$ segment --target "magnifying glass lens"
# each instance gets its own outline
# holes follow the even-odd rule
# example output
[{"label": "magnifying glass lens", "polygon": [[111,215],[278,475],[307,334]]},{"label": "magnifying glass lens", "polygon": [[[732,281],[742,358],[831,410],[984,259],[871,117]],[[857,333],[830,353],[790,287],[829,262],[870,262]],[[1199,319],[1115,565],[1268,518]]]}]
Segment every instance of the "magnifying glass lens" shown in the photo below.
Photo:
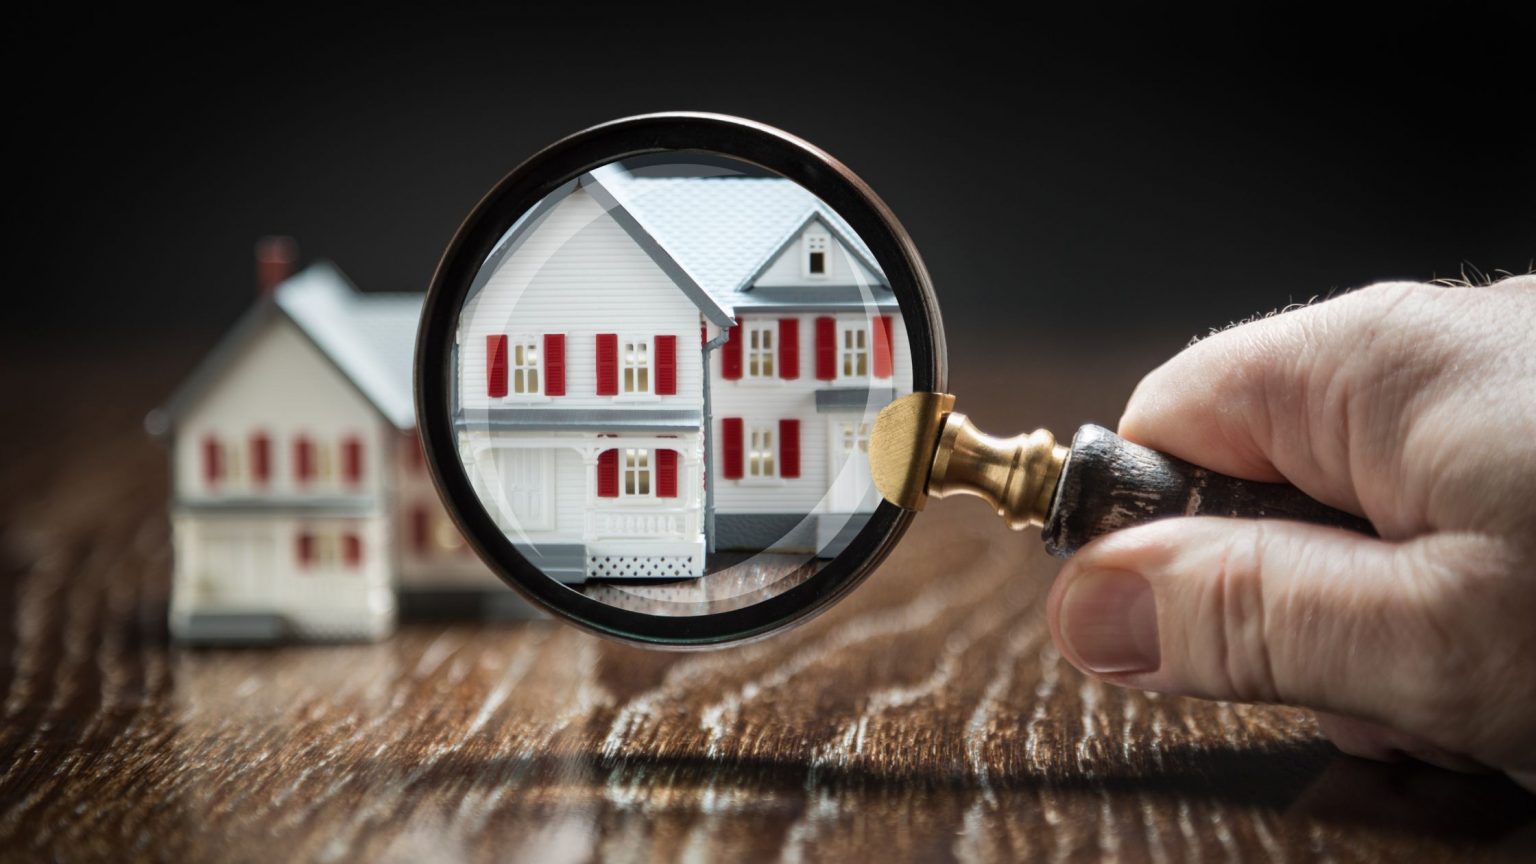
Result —
[{"label": "magnifying glass lens", "polygon": [[526,565],[517,579],[544,579],[600,604],[654,616],[712,616],[769,601],[811,580],[864,532],[880,502],[869,473],[869,433],[879,409],[913,389],[912,357],[901,307],[874,253],[838,212],[797,182],[742,161],[716,155],[673,153],[613,161],[568,181],[517,217],[480,265],[460,307],[451,360],[452,413],[457,456],[478,504]]}]

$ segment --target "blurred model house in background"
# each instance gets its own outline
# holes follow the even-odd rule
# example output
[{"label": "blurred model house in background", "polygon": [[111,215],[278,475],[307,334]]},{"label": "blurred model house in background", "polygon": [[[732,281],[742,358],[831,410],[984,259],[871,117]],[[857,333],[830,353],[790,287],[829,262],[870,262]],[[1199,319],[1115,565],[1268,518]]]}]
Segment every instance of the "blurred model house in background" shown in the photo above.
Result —
[{"label": "blurred model house in background", "polygon": [[877,409],[911,388],[909,347],[894,295],[868,248],[838,215],[795,182],[774,176],[649,176],[614,165],[594,170],[553,193],[515,226],[490,255],[466,298],[456,345],[459,449],[481,498],[525,557],[563,581],[691,578],[705,574],[710,552],[796,552],[835,556],[861,528],[877,504],[868,468],[868,433]]},{"label": "blurred model house in background", "polygon": [[258,248],[259,299],[164,407],[150,416],[151,431],[170,438],[174,559],[170,625],[174,637],[193,642],[377,639],[392,631],[398,607],[434,612],[520,614],[527,609],[468,549],[436,498],[415,433],[411,373],[421,294],[360,294],[334,266],[320,262],[290,277],[292,242],[269,237]]}]

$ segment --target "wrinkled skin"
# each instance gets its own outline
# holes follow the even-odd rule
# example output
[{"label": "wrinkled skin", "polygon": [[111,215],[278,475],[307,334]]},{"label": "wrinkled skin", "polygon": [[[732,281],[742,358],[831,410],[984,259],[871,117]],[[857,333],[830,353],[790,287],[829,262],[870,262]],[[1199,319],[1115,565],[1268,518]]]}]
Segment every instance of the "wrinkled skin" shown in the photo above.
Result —
[{"label": "wrinkled skin", "polygon": [[[1451,768],[1500,770],[1536,791],[1536,276],[1523,276],[1480,287],[1387,283],[1224,331],[1191,346],[1148,375],[1137,388],[1119,425],[1123,437],[1221,472],[1253,480],[1289,482],[1327,504],[1370,518],[1381,539],[1306,524],[1195,517],[1160,521],[1099,538],[1070,560],[1054,585],[1048,609],[1053,636],[1066,658],[1085,671],[1123,686],[1226,700],[1281,703],[1312,708],[1323,731],[1345,752],[1377,759],[1407,755]],[[1151,658],[1121,643],[1129,632],[1150,646]],[[1137,596],[1140,616],[1124,608]]]}]

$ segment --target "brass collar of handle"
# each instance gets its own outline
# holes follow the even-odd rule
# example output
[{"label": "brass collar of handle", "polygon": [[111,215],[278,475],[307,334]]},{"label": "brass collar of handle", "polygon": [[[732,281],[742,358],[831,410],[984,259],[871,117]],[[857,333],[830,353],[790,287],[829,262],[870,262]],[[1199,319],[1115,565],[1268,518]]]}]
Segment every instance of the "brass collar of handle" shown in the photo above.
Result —
[{"label": "brass collar of handle", "polygon": [[1053,434],[1044,429],[1004,439],[987,435],[975,427],[964,414],[951,412],[945,419],[937,448],[934,454],[927,492],[939,498],[960,494],[976,496],[986,500],[1013,530],[1045,524],[1052,498],[1067,455],[1067,449],[1056,444]]}]

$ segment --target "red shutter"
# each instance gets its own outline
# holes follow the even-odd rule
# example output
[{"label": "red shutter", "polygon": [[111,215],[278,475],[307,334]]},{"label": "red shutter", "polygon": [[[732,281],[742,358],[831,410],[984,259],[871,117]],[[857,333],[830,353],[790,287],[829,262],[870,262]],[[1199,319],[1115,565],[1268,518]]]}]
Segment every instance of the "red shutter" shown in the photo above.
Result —
[{"label": "red shutter", "polygon": [[617,395],[618,385],[617,334],[601,333],[596,335],[596,395]]},{"label": "red shutter", "polygon": [[800,374],[799,367],[799,353],[798,318],[784,318],[779,320],[779,369],[781,378],[789,380],[798,379]]},{"label": "red shutter", "polygon": [[728,479],[740,479],[743,475],[743,422],[741,418],[723,418],[721,422],[721,435],[722,475]]},{"label": "red shutter", "polygon": [[505,397],[508,392],[507,359],[507,335],[487,335],[486,340],[486,368],[487,396],[492,397]]},{"label": "red shutter", "polygon": [[656,484],[657,497],[676,498],[678,493],[677,476],[677,451],[668,449],[656,450],[657,479]]},{"label": "red shutter", "polygon": [[888,315],[875,316],[871,321],[872,362],[873,376],[877,378],[888,378],[892,376],[893,369],[892,350],[892,318]]},{"label": "red shutter", "polygon": [[294,440],[294,472],[296,481],[301,484],[307,483],[313,476],[314,471],[312,445],[308,438],[301,435]]},{"label": "red shutter", "polygon": [[736,380],[742,378],[742,354],[743,328],[740,322],[729,329],[727,341],[721,346],[722,378],[728,380]]},{"label": "red shutter", "polygon": [[701,338],[701,345],[706,344],[709,340],[707,333],[707,325],[702,322],[700,326]]},{"label": "red shutter", "polygon": [[264,485],[269,482],[271,465],[270,454],[270,439],[264,432],[257,432],[251,438],[251,453],[252,475],[257,483]]},{"label": "red shutter", "polygon": [[676,395],[677,391],[677,337],[673,335],[657,335],[655,339],[655,391],[657,395]]},{"label": "red shutter", "polygon": [[786,478],[798,478],[800,474],[800,421],[796,419],[780,419],[779,424],[779,460],[780,476]]},{"label": "red shutter", "polygon": [[835,379],[837,366],[836,323],[834,318],[826,316],[816,318],[815,333],[816,379],[829,381]]},{"label": "red shutter", "polygon": [[597,466],[597,496],[610,498],[618,496],[619,483],[618,449],[608,449],[599,454]]},{"label": "red shutter", "polygon": [[353,436],[345,439],[342,446],[343,452],[343,472],[345,481],[349,484],[356,485],[361,481],[363,472],[363,447],[360,438]]},{"label": "red shutter", "polygon": [[296,557],[299,565],[305,567],[309,566],[314,561],[315,543],[314,535],[307,531],[302,531],[296,537]]},{"label": "red shutter", "polygon": [[428,548],[429,542],[429,515],[427,509],[423,506],[418,505],[412,512],[412,545],[417,554],[424,554]]},{"label": "red shutter", "polygon": [[343,554],[345,563],[350,567],[356,567],[360,565],[362,560],[362,545],[360,537],[355,533],[349,532],[343,536]]},{"label": "red shutter", "polygon": [[206,485],[216,485],[223,476],[222,446],[215,436],[210,435],[203,438],[203,474]]},{"label": "red shutter", "polygon": [[545,334],[543,338],[544,358],[544,396],[562,396],[566,394],[566,343],[564,334]]}]

